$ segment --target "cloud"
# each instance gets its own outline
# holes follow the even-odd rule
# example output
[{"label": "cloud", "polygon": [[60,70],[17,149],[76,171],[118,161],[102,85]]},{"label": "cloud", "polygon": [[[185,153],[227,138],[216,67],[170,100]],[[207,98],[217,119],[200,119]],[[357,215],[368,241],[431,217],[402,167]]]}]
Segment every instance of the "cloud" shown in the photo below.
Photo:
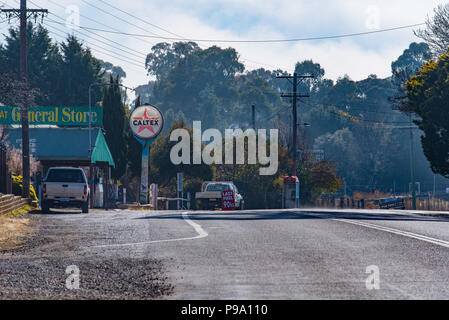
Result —
[{"label": "cloud", "polygon": [[[424,1],[388,0],[365,1],[355,0],[326,0],[316,1],[294,0],[156,0],[152,1],[138,0],[132,1],[116,0],[109,2],[114,6],[179,35],[194,38],[235,39],[257,39],[320,36],[368,31],[374,26],[366,21],[373,18],[378,24],[373,27],[385,28],[423,22],[427,15],[431,15],[433,8],[446,1],[428,0]],[[373,35],[325,41],[313,41],[290,43],[252,44],[243,44],[217,43],[223,47],[235,46],[248,70],[262,67],[270,69],[277,67],[292,72],[296,62],[311,58],[326,70],[326,77],[335,79],[346,74],[356,80],[362,79],[371,74],[376,74],[380,77],[390,76],[390,65],[412,41],[419,41],[410,29]],[[153,39],[138,39],[128,36],[100,33],[101,35],[135,50],[141,59],[113,48],[109,48],[108,52],[113,55],[121,55],[126,58],[140,59],[142,67],[138,67],[120,59],[111,57],[92,47],[93,52],[100,58],[122,67],[127,72],[126,85],[135,86],[145,83],[150,79],[144,69],[144,55],[140,54],[149,52],[153,44],[163,40]],[[81,14],[102,23],[98,24],[81,17],[82,25],[106,29],[105,25],[130,33],[152,33],[168,36],[174,36],[111,8],[98,1],[89,2],[121,18],[139,26],[135,27],[99,11],[79,0],[64,0],[57,3],[64,6],[75,4],[79,6]],[[53,4],[54,1],[38,2],[58,15],[64,17],[65,10]],[[106,48],[106,44],[100,44],[95,37],[79,36],[87,41]],[[204,48],[212,43],[200,43]]]}]

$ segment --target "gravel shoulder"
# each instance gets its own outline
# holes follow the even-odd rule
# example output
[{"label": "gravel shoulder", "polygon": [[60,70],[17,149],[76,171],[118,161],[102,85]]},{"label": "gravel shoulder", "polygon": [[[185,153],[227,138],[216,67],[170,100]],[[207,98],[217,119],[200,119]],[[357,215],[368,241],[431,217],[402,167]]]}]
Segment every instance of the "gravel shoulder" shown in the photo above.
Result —
[{"label": "gravel shoulder", "polygon": [[[163,263],[159,260],[148,257],[105,256],[98,252],[84,249],[84,244],[93,240],[108,237],[108,235],[94,230],[86,229],[76,224],[71,224],[61,219],[55,219],[52,215],[30,214],[26,217],[29,221],[28,227],[34,231],[21,240],[14,248],[0,249],[0,300],[29,299],[163,299],[173,293],[173,287],[168,281]],[[79,289],[75,288],[79,282]],[[79,278],[76,274],[79,269]]]}]

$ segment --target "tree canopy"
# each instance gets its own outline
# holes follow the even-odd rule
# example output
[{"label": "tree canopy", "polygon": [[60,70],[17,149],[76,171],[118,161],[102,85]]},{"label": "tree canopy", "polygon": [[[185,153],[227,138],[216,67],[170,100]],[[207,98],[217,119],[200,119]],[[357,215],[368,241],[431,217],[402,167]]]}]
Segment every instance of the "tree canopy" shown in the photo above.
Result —
[{"label": "tree canopy", "polygon": [[[317,193],[332,192],[339,186],[338,177],[345,181],[348,191],[373,189],[388,190],[395,184],[400,191],[407,191],[409,180],[409,135],[403,130],[396,130],[394,126],[409,125],[409,117],[394,109],[392,100],[405,94],[404,83],[414,75],[418,75],[410,83],[420,83],[413,88],[414,96],[407,96],[418,116],[418,107],[428,106],[424,113],[420,127],[425,134],[422,148],[419,141],[414,141],[417,181],[425,181],[429,177],[433,178],[427,158],[431,159],[431,144],[444,147],[444,119],[443,112],[437,123],[427,126],[427,119],[436,119],[439,104],[444,107],[444,63],[438,62],[434,70],[428,66],[425,73],[416,71],[433,55],[431,42],[413,43],[391,64],[392,76],[384,79],[371,75],[364,79],[354,80],[345,74],[335,81],[327,78],[324,67],[312,59],[298,60],[292,68],[297,74],[314,74],[314,79],[302,79],[298,88],[299,93],[311,96],[298,101],[299,142],[297,151],[304,157],[298,161],[298,173],[303,183],[304,196],[312,202]],[[155,143],[150,154],[151,179],[164,185],[169,185],[177,170],[191,170],[170,165],[167,159],[167,149],[172,145],[166,138],[171,129],[181,122],[188,129],[194,120],[201,120],[203,129],[249,128],[251,124],[251,105],[255,106],[257,128],[278,128],[284,164],[292,159],[292,112],[290,99],[280,99],[280,92],[291,92],[291,83],[284,79],[277,79],[275,75],[288,75],[286,70],[270,70],[262,68],[247,71],[235,49],[215,46],[204,48],[193,42],[158,43],[152,47],[146,58],[146,71],[153,78],[135,89],[142,102],[156,105],[164,114],[165,124],[163,134]],[[0,66],[14,81],[0,82],[0,102],[15,104],[18,96],[12,92],[33,92],[37,105],[88,105],[88,86],[93,83],[110,84],[102,93],[102,86],[95,86],[92,91],[93,105],[102,105],[105,110],[106,137],[118,166],[113,177],[138,177],[140,169],[140,146],[135,140],[126,124],[132,107],[124,104],[120,90],[113,83],[119,83],[127,75],[121,67],[98,59],[82,41],[71,35],[59,44],[53,41],[44,27],[30,24],[28,33],[30,54],[29,63],[30,77],[28,89],[23,90],[17,79],[19,62],[19,38],[17,29],[11,29],[0,47]],[[190,180],[192,188],[198,187],[199,179],[223,177],[229,174],[243,184],[260,185],[253,205],[271,203],[276,200],[256,197],[277,193],[280,175],[289,173],[281,166],[276,176],[263,181],[253,175],[258,167],[249,166],[238,169],[224,170],[220,167],[206,169],[201,175],[192,172]],[[315,154],[324,154],[325,164],[313,158]],[[432,170],[446,175],[446,169],[440,171],[433,160]],[[331,184],[321,184],[323,176],[327,176]],[[306,122],[312,125],[307,127],[300,125]],[[123,144],[122,150],[115,146]],[[418,91],[427,85],[427,90]]]},{"label": "tree canopy", "polygon": [[420,119],[414,121],[424,133],[421,139],[424,152],[434,172],[449,178],[449,81],[449,54],[444,54],[439,57],[438,61],[431,61],[425,64],[419,71],[417,75],[412,77],[410,81],[406,83],[407,94],[407,98],[406,102],[408,109],[418,115]]},{"label": "tree canopy", "polygon": [[438,56],[444,53],[448,53],[449,43],[449,4],[442,4],[437,6],[434,10],[434,16],[427,19],[426,24],[426,28],[418,30],[414,34],[424,40],[432,49],[435,56]]}]

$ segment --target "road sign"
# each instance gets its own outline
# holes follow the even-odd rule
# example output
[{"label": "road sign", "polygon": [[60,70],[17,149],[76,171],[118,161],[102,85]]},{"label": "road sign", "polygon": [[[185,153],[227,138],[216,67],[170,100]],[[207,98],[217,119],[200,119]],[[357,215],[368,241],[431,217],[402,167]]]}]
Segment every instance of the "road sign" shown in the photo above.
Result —
[{"label": "road sign", "polygon": [[149,150],[150,145],[156,138],[162,130],[164,122],[162,114],[159,109],[151,105],[148,104],[141,106],[134,109],[130,116],[129,125],[136,139],[142,144],[142,168],[141,173],[140,194],[139,198],[141,204],[148,204],[148,172]]},{"label": "road sign", "polygon": [[224,192],[223,190],[221,194],[222,198],[222,210],[224,211],[231,210],[235,210],[235,198],[234,191],[230,190],[225,190]]},{"label": "road sign", "polygon": [[159,109],[153,106],[149,105],[145,105],[135,108],[130,116],[130,127],[134,135],[141,139],[146,140],[153,138],[159,135],[163,127],[164,120],[162,114]]},{"label": "road sign", "polygon": [[183,174],[182,172],[178,172],[177,175],[177,191],[179,192],[183,192]]}]

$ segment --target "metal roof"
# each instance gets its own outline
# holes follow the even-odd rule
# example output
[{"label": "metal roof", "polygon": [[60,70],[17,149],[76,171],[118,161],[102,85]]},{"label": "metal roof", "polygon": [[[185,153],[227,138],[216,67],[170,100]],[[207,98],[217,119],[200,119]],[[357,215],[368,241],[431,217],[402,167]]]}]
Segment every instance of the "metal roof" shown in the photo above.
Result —
[{"label": "metal roof", "polygon": [[[38,160],[90,160],[89,151],[89,128],[41,128],[29,128],[30,148],[30,153]],[[109,165],[116,166],[113,160],[108,147],[101,130],[98,128],[92,128],[91,133],[92,142],[97,141],[94,145],[93,156],[95,153],[95,162],[109,162]],[[22,135],[20,128],[8,128],[4,130],[8,136],[6,141],[10,146],[21,149]]]},{"label": "metal roof", "polygon": [[99,130],[97,136],[95,144],[93,150],[92,154],[91,163],[104,162],[108,162],[110,166],[116,167],[112,156],[108,147],[102,131],[103,130]]}]

